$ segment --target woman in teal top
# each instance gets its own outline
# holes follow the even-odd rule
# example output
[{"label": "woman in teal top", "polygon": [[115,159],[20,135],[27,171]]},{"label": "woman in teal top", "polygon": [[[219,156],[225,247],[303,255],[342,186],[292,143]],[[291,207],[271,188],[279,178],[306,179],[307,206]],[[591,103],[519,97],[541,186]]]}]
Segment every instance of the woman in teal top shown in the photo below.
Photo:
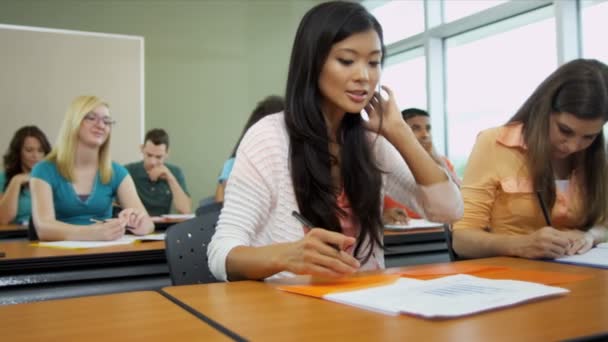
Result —
[{"label": "woman in teal top", "polygon": [[[109,113],[109,106],[98,98],[93,96],[80,96],[73,101],[65,116],[59,135],[57,146],[52,150],[47,159],[33,167],[31,184],[33,219],[40,240],[113,240],[122,237],[127,229],[134,234],[141,235],[154,231],[154,225],[137,194],[133,181],[124,167],[110,160],[110,146],[111,128],[114,123]],[[123,209],[116,218],[111,218],[112,199],[116,197]]]},{"label": "woman in teal top", "polygon": [[24,126],[15,132],[8,149],[3,158],[4,168],[4,172],[0,172],[0,224],[5,224],[14,223],[26,225],[30,219],[31,213],[31,199],[29,185],[30,173],[35,164],[51,151],[51,147],[44,133],[37,126]]}]

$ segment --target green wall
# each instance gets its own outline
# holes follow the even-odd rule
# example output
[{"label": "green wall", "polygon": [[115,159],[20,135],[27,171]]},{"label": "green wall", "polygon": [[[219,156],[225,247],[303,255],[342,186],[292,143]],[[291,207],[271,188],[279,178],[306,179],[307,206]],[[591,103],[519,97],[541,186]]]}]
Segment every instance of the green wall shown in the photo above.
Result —
[{"label": "green wall", "polygon": [[[160,127],[167,129],[171,136],[170,162],[180,165],[184,170],[194,203],[203,197],[214,193],[217,174],[239,135],[246,119],[258,100],[270,94],[283,95],[291,46],[299,20],[307,10],[320,1],[306,0],[219,0],[215,1],[131,0],[119,1],[97,0],[0,0],[0,23],[144,36],[145,42],[145,129]],[[102,51],[83,51],[83,59],[89,53],[102,53]]]}]

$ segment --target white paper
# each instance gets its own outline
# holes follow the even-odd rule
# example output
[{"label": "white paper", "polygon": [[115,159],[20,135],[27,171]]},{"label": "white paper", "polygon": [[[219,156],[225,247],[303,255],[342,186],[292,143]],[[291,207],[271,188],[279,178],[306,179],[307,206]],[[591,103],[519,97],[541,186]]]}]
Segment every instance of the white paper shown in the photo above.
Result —
[{"label": "white paper", "polygon": [[442,223],[433,222],[422,219],[410,219],[408,224],[388,224],[384,225],[384,229],[397,230],[417,229],[424,228],[434,228],[443,227]]},{"label": "white paper", "polygon": [[401,277],[393,284],[374,287],[360,290],[356,290],[329,294],[324,296],[325,299],[340,303],[359,307],[365,309],[391,315],[396,315],[400,314],[400,310],[396,303],[395,299],[403,294],[409,286],[424,283],[424,281],[410,278]]},{"label": "white paper", "polygon": [[608,268],[608,243],[602,243],[591,249],[584,254],[568,256],[563,257],[555,259],[556,261],[564,263],[576,264],[592,266],[597,266],[601,267]]},{"label": "white paper", "polygon": [[195,217],[195,214],[166,214],[162,215],[163,218],[172,219],[185,219],[183,220],[191,219]]},{"label": "white paper", "polygon": [[157,234],[150,234],[142,236],[130,235],[125,235],[119,239],[111,241],[65,241],[43,242],[39,242],[37,246],[48,247],[63,248],[72,249],[93,248],[106,247],[131,244],[136,241],[151,240],[163,241],[165,236],[164,232]]},{"label": "white paper", "polygon": [[463,316],[520,303],[534,299],[568,293],[566,289],[528,282],[509,280],[495,280],[480,278],[468,275],[460,274],[425,281],[399,281],[394,284],[367,289],[326,295],[326,299],[371,310],[390,314],[405,313],[430,318]]}]

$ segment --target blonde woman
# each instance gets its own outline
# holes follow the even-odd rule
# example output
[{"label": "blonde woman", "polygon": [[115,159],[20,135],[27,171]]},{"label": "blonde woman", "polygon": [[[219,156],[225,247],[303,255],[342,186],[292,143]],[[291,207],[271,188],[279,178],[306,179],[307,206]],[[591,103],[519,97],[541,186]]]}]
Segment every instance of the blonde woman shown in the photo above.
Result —
[{"label": "blonde woman", "polygon": [[[31,174],[32,209],[34,222],[40,240],[113,240],[122,237],[128,228],[133,234],[142,235],[154,231],[154,225],[137,195],[133,181],[124,167],[111,161],[110,152],[110,142],[112,126],[114,122],[110,115],[108,104],[93,96],[80,96],[73,101],[65,116],[56,145],[46,159],[35,166]],[[113,197],[117,198],[123,209],[115,219],[111,219]]]}]

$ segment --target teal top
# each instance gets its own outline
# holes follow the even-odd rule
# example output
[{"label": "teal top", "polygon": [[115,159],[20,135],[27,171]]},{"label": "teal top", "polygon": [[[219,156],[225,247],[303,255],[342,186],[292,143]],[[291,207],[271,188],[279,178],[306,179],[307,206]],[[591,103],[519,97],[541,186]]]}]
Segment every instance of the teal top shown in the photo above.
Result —
[{"label": "teal top", "polygon": [[[170,213],[173,200],[173,196],[168,181],[161,179],[155,182],[150,180],[142,162],[144,161],[140,161],[125,165],[128,171],[133,179],[138,195],[150,216],[159,216]],[[165,165],[174,176],[184,192],[189,195],[184,176],[180,168],[172,164],[165,163]]]},{"label": "teal top", "polygon": [[[16,216],[11,223],[26,225],[28,224],[31,214],[31,196],[28,185],[21,188],[21,190],[18,199],[18,203]],[[0,172],[0,193],[5,193],[6,176],[5,172]]]},{"label": "teal top", "polygon": [[97,173],[91,193],[86,196],[79,196],[74,189],[73,184],[67,181],[59,172],[55,163],[45,160],[36,164],[31,173],[31,177],[42,180],[49,184],[52,190],[56,219],[69,224],[80,225],[92,225],[91,219],[104,220],[112,217],[112,202],[117,193],[118,188],[123,180],[128,174],[127,170],[120,164],[112,162],[112,176],[109,183],[102,184],[99,172]]}]

